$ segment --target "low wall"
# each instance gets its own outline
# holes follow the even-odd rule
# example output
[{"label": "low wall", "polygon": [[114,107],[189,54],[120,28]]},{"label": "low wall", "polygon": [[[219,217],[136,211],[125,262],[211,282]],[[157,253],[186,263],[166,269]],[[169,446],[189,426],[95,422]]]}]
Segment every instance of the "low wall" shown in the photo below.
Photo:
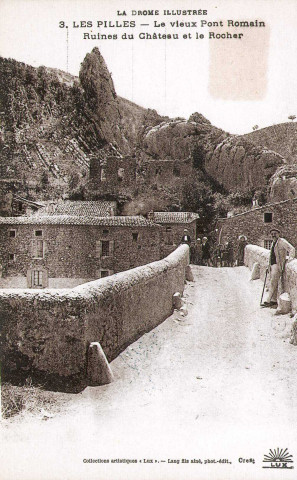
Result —
[{"label": "low wall", "polygon": [[[259,247],[255,245],[247,245],[245,248],[245,258],[244,256],[245,265],[251,269],[252,269],[254,263],[258,262],[260,266],[260,276],[263,281],[265,277],[265,272],[267,267],[269,263],[269,259],[270,251],[266,249]],[[285,291],[289,293],[291,299],[293,312],[297,311],[297,259],[296,259],[286,264],[285,268],[284,279],[284,287]]]},{"label": "low wall", "polygon": [[87,283],[65,291],[49,289],[39,290],[25,289],[0,291],[0,311],[2,335],[2,380],[11,379],[18,381],[30,376],[34,382],[38,381],[48,387],[68,391],[81,391],[87,384],[87,373],[86,356],[89,344],[95,341],[100,343],[109,361],[113,359],[128,345],[166,319],[172,312],[172,293],[184,290],[185,269],[189,262],[189,246],[181,245],[165,259],[105,278]]}]

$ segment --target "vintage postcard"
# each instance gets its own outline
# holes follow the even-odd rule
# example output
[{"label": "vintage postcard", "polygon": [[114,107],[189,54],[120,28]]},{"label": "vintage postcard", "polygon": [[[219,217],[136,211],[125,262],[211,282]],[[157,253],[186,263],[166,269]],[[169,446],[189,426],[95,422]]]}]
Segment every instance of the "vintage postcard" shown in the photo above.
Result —
[{"label": "vintage postcard", "polygon": [[1,122],[0,145],[0,304],[1,338],[1,480],[79,480],[83,479],[124,480],[242,480],[294,480],[297,467],[297,259],[297,103],[296,99],[297,3],[293,0],[27,0],[0,0],[0,80]]}]

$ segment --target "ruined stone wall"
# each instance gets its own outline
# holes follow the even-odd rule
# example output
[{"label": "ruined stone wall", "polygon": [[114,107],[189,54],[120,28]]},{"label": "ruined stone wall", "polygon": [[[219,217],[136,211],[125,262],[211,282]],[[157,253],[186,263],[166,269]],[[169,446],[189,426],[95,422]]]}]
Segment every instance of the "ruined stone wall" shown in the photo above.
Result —
[{"label": "ruined stone wall", "polygon": [[[255,262],[259,263],[260,267],[260,271],[261,279],[264,280],[265,276],[266,269],[269,263],[269,257],[270,253],[269,250],[259,247],[255,245],[247,245],[245,249],[245,265],[251,270]],[[289,293],[291,299],[293,312],[297,312],[297,261],[296,259],[286,264],[284,278],[284,288],[285,292]],[[269,274],[268,276],[268,283],[269,281]]]},{"label": "ruined stone wall", "polygon": [[[7,225],[1,225],[0,234],[0,262],[2,266],[2,278],[19,276],[26,277],[28,269],[43,268],[47,270],[48,278],[68,278],[93,279],[100,278],[100,269],[110,270],[114,273],[122,271],[157,260],[161,258],[160,252],[159,227],[140,227],[73,225],[39,225],[23,224]],[[103,240],[110,241],[110,256],[101,256],[99,242]],[[36,258],[36,242],[42,240],[44,252],[43,258]],[[10,236],[10,231],[15,231],[14,237]],[[0,287],[5,287],[0,278]],[[42,234],[36,235],[40,230]],[[134,234],[138,234],[136,240]],[[13,260],[10,255],[14,255]]]},{"label": "ruined stone wall", "polygon": [[184,287],[185,269],[189,259],[189,247],[183,244],[165,259],[102,279],[78,286],[70,290],[0,290],[1,343],[2,361],[2,379],[24,379],[29,377],[47,386],[65,391],[79,391],[87,385],[87,372],[86,356],[88,345],[94,341],[100,342],[109,361],[116,357],[123,349],[144,333],[152,329],[166,319],[172,313],[172,294],[177,291],[182,292]]},{"label": "ruined stone wall", "polygon": [[[257,208],[248,212],[243,213],[230,218],[222,219],[218,220],[217,228],[221,243],[223,243],[229,240],[237,241],[239,235],[244,234],[247,238],[249,243],[264,247],[264,240],[271,239],[270,233],[270,229],[274,226],[278,227],[281,231],[281,236],[285,238],[297,249],[297,199],[281,202],[276,204],[272,204]],[[265,223],[264,218],[264,213],[272,213],[272,222]]]},{"label": "ruined stone wall", "polygon": [[133,194],[136,184],[136,157],[126,156],[122,158],[114,157],[108,157],[104,160],[96,159],[92,159],[90,163],[90,188],[99,191],[101,195],[106,194]]},{"label": "ruined stone wall", "polygon": [[178,178],[185,179],[194,174],[195,171],[191,157],[186,159],[162,160],[159,159],[151,160],[142,159],[138,171],[138,184],[142,184],[141,180],[145,181],[146,185],[150,184],[165,185],[172,182],[176,181]]}]

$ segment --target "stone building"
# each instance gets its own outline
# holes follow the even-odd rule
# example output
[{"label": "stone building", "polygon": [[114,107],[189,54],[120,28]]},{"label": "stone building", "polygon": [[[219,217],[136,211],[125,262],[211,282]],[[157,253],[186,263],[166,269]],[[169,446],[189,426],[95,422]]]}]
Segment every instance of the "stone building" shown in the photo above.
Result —
[{"label": "stone building", "polygon": [[216,229],[217,231],[217,239],[219,243],[224,243],[229,240],[236,241],[241,234],[245,235],[250,243],[269,249],[271,245],[270,229],[275,226],[281,230],[281,236],[285,237],[297,249],[297,198],[293,199],[287,200],[275,203],[271,203],[260,207],[255,207],[250,210],[233,216],[228,218],[222,218],[218,220]]},{"label": "stone building", "polygon": [[148,219],[162,226],[161,235],[161,252],[162,256],[166,256],[174,250],[180,243],[185,228],[189,229],[189,234],[193,243],[196,239],[197,229],[197,222],[199,219],[199,215],[191,212],[150,212],[148,215]]},{"label": "stone building", "polygon": [[97,217],[89,215],[78,216],[52,215],[40,216],[0,217],[0,244],[1,270],[0,287],[39,288],[51,287],[56,288],[70,287],[161,259],[160,236],[161,227],[140,216],[131,216],[121,217],[117,216]]}]

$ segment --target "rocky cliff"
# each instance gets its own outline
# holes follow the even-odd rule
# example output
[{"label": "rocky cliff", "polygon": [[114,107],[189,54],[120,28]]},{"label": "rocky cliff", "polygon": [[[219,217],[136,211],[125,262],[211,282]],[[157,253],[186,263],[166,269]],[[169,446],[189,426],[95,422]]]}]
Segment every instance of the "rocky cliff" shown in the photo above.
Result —
[{"label": "rocky cliff", "polygon": [[[131,198],[137,196],[138,186],[146,199],[154,190],[157,198],[171,198],[166,189],[170,185],[179,185],[196,172],[201,171],[217,184],[228,190],[253,189],[264,188],[279,166],[284,165],[285,161],[281,155],[251,142],[244,137],[233,136],[214,126],[199,113],[194,113],[189,119],[161,117],[155,110],[147,110],[117,96],[112,79],[105,62],[98,49],[94,48],[84,59],[78,78],[60,71],[43,67],[36,68],[8,59],[0,59],[0,92],[2,124],[0,140],[1,191],[17,189],[21,193],[34,199],[65,197],[81,185],[88,182],[90,160],[107,161],[112,156],[121,159],[123,169],[125,156],[136,158],[137,170],[135,190],[131,189]],[[104,184],[98,194],[104,195]]]},{"label": "rocky cliff", "polygon": [[285,160],[280,154],[262,147],[257,146],[241,137],[229,134],[213,126],[201,115],[193,114],[188,121],[181,119],[167,121],[145,131],[142,145],[145,153],[155,159],[184,159],[192,155],[195,162],[195,152],[199,152],[198,168],[202,168],[217,182],[228,190],[249,189],[257,189],[265,187],[278,167],[284,164]]}]

